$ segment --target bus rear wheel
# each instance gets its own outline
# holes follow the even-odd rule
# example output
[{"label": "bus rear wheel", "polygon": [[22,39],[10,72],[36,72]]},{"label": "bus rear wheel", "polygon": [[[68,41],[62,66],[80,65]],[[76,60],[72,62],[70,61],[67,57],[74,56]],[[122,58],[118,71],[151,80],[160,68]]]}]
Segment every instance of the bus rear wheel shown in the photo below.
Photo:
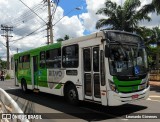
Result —
[{"label": "bus rear wheel", "polygon": [[67,86],[67,87],[65,91],[65,97],[68,102],[73,105],[78,105],[78,93],[74,85],[71,85]]},{"label": "bus rear wheel", "polygon": [[23,78],[21,82],[21,87],[23,92],[27,93],[28,89],[27,88],[27,84],[25,80]]}]

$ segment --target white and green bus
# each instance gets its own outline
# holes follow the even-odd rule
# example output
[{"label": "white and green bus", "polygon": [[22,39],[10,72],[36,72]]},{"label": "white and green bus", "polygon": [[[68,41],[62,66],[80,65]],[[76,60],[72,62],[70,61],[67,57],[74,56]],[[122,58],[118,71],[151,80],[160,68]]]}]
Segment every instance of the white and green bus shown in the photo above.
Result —
[{"label": "white and green bus", "polygon": [[29,89],[44,92],[61,96],[64,96],[70,103],[75,104],[79,101],[88,101],[97,103],[101,104],[105,106],[115,106],[120,105],[147,98],[149,94],[149,90],[150,88],[148,78],[148,67],[147,56],[144,43],[141,37],[137,35],[125,32],[120,31],[108,30],[105,30],[86,36],[72,39],[58,43],[52,44],[45,46],[33,49],[25,52],[19,53],[14,55],[15,69],[15,82],[20,85],[23,91],[25,92]]}]

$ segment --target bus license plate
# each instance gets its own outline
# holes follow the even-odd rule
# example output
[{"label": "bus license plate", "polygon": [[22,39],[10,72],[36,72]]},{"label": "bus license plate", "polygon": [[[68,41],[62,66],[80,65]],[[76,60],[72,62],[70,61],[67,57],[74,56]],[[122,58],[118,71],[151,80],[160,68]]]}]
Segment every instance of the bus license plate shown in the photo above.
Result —
[{"label": "bus license plate", "polygon": [[132,99],[137,99],[139,95],[137,94],[133,95],[132,94]]}]

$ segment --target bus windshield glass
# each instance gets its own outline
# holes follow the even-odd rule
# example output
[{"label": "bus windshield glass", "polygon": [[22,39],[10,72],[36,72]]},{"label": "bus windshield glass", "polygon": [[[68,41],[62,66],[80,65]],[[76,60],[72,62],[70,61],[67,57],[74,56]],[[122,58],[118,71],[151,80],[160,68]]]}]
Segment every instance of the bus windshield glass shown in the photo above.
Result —
[{"label": "bus windshield glass", "polygon": [[[144,45],[143,45],[140,37],[131,35],[131,39],[129,36],[130,35],[120,34],[123,36],[121,37],[119,33],[116,40],[116,36],[114,34],[114,41],[113,38],[109,38],[113,40],[110,41],[109,50],[110,50],[109,57],[109,63],[110,71],[111,75],[118,76],[135,76],[146,75],[147,73],[148,66],[147,59],[147,55],[145,50]],[[124,38],[125,37],[127,38]]]}]

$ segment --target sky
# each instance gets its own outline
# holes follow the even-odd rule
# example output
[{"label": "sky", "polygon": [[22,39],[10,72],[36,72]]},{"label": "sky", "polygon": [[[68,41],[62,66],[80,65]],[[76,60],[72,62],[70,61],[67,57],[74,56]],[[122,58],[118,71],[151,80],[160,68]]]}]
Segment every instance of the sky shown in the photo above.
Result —
[{"label": "sky", "polygon": [[[14,36],[13,37],[8,39],[11,41],[9,42],[10,46],[10,55],[12,55],[16,53],[16,49],[18,48],[20,52],[24,51],[41,46],[45,45],[47,41],[46,23],[48,20],[47,8],[47,4],[42,1],[44,0],[0,0],[0,24],[11,26],[13,26],[13,30],[10,35]],[[86,35],[98,31],[100,31],[95,29],[95,25],[98,20],[102,18],[106,18],[106,16],[102,15],[97,15],[95,14],[99,8],[105,7],[104,6],[105,0],[60,0],[59,4],[54,15],[53,24],[55,24],[53,27],[54,40],[59,39],[57,38],[62,38],[66,35],[68,35],[72,38],[74,38]],[[159,25],[160,21],[160,17],[153,13],[154,14],[150,14],[152,21],[150,22],[144,21],[140,22],[140,26],[146,26],[151,28]],[[4,37],[0,36],[0,57],[1,59],[6,60],[6,41]],[[151,0],[141,0],[142,6],[151,2]],[[37,13],[37,16],[22,3],[23,2],[28,6],[34,11]],[[124,0],[111,0],[118,3],[119,4],[123,4]],[[29,36],[25,37],[25,36],[34,31],[39,28],[41,28],[39,30]],[[52,4],[52,11],[53,13],[55,7],[53,3]],[[0,34],[3,34],[3,31],[0,30]],[[80,10],[74,9],[78,7]],[[60,21],[59,21],[62,17],[64,18]]]}]

